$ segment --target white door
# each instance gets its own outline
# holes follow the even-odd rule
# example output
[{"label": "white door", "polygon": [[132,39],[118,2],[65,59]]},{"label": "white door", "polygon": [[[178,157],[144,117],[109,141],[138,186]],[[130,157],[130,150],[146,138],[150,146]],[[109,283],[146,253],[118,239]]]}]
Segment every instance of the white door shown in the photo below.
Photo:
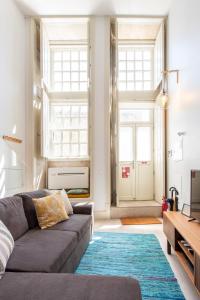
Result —
[{"label": "white door", "polygon": [[119,129],[119,152],[118,175],[118,200],[153,200],[154,189],[153,178],[153,129],[152,125],[142,124],[133,124],[129,126],[127,125],[121,125]]},{"label": "white door", "polygon": [[133,126],[120,126],[119,135],[119,157],[118,178],[118,185],[120,196],[120,200],[130,200],[135,199],[136,195],[135,180],[135,142],[134,144],[135,136],[135,127]]}]

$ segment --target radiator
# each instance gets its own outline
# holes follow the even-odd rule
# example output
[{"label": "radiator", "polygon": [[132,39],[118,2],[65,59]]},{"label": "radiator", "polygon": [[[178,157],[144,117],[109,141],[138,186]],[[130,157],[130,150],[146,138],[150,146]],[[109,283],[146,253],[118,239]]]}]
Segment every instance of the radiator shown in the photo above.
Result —
[{"label": "radiator", "polygon": [[48,188],[51,189],[62,189],[81,188],[88,188],[89,186],[89,171],[88,167],[65,167],[63,168],[49,168],[48,171]]}]

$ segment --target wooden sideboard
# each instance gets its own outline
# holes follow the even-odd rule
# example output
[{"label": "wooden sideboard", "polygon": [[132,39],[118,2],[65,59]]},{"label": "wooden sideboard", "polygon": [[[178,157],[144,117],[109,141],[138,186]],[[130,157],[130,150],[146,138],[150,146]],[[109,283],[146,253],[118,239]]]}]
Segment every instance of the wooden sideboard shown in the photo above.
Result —
[{"label": "wooden sideboard", "polygon": [[163,229],[165,234],[167,238],[167,250],[168,254],[171,254],[171,246],[174,249],[177,256],[185,271],[199,292],[200,292],[200,223],[195,221],[189,222],[189,218],[183,215],[179,212],[175,212],[169,211],[171,212],[165,212],[163,218]]}]

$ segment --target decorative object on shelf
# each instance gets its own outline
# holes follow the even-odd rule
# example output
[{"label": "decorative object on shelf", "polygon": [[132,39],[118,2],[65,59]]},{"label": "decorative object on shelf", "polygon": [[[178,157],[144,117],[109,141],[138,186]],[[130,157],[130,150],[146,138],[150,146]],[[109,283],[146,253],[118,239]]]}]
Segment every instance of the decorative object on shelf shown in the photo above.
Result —
[{"label": "decorative object on shelf", "polygon": [[7,141],[20,144],[22,143],[22,140],[11,136],[3,135],[2,138]]},{"label": "decorative object on shelf", "polygon": [[182,214],[188,217],[190,217],[190,205],[184,203],[181,211]]}]

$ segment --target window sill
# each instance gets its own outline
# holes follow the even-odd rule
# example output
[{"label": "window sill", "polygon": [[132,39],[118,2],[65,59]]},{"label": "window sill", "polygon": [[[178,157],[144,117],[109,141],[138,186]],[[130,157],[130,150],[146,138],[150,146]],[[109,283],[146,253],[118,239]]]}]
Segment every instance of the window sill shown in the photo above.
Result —
[{"label": "window sill", "polygon": [[76,157],[77,158],[73,157],[75,158],[48,158],[48,161],[70,161],[68,162],[73,161],[90,161],[90,157],[83,157],[85,158],[78,157],[80,158]]}]

